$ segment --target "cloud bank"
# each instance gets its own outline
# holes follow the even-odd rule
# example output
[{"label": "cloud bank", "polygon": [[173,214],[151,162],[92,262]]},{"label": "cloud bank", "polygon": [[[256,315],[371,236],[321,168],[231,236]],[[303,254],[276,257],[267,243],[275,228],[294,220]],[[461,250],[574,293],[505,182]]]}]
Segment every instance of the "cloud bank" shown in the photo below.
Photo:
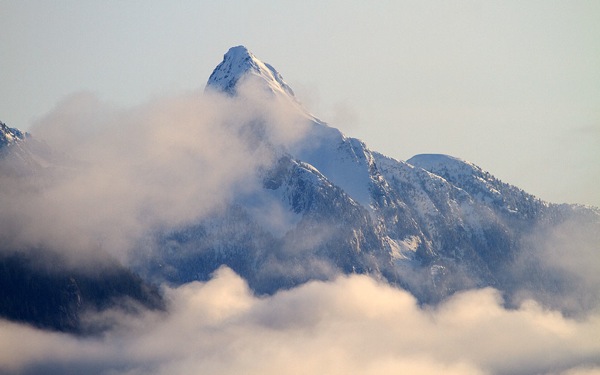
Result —
[{"label": "cloud bank", "polygon": [[517,310],[505,310],[498,292],[492,289],[473,290],[459,294],[435,308],[421,308],[409,293],[378,282],[366,276],[340,277],[331,282],[314,282],[264,298],[255,297],[242,279],[227,268],[221,268],[209,282],[195,282],[164,291],[171,304],[170,314],[149,313],[141,319],[113,316],[119,325],[101,338],[79,338],[41,331],[7,322],[0,323],[1,342],[0,369],[9,373],[37,374],[68,373],[107,374],[184,374],[199,373],[222,374],[403,374],[599,374],[600,368],[600,314],[593,314],[582,320],[569,319],[554,311],[544,309],[531,300],[526,302]]}]

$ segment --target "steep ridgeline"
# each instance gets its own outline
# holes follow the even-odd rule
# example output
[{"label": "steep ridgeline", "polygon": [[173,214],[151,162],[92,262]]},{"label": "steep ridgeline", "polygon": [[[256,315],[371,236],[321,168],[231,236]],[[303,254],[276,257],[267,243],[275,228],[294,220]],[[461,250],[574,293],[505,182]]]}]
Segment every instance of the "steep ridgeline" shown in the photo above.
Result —
[{"label": "steep ridgeline", "polygon": [[[270,293],[314,279],[328,279],[339,273],[366,273],[408,289],[425,303],[438,301],[456,291],[474,287],[494,286],[510,297],[524,291],[529,295],[545,296],[551,302],[553,293],[566,290],[567,276],[546,277],[549,270],[538,267],[534,273],[523,269],[524,259],[533,259],[535,250],[531,242],[535,235],[574,218],[580,218],[598,229],[600,216],[597,210],[577,206],[549,204],[497,179],[474,164],[445,155],[419,155],[403,163],[370,150],[359,140],[348,137],[314,117],[298,106],[298,116],[308,119],[307,133],[299,141],[284,147],[273,147],[276,161],[271,167],[257,171],[256,177],[261,181],[262,189],[238,197],[218,214],[188,227],[157,235],[154,251],[144,250],[137,267],[146,277],[177,283],[207,279],[220,265],[227,265],[246,278],[256,293]],[[292,91],[273,67],[260,61],[243,46],[230,49],[210,77],[206,89],[225,93],[230,96],[244,95],[237,89],[247,78],[262,83],[263,88],[275,97],[298,103]]]}]

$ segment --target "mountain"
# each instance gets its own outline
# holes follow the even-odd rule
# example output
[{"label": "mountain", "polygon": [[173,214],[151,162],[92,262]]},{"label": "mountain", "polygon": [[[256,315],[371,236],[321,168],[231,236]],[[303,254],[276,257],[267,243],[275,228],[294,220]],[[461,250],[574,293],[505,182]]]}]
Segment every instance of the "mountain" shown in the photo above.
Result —
[{"label": "mountain", "polygon": [[[208,280],[219,267],[228,266],[245,279],[256,294],[269,294],[313,280],[329,280],[340,274],[364,274],[408,290],[423,304],[434,304],[460,290],[490,286],[502,291],[508,304],[530,297],[571,314],[591,307],[600,297],[597,285],[586,284],[576,272],[555,262],[556,258],[576,257],[577,252],[562,250],[581,245],[597,255],[600,229],[600,210],[589,207],[545,202],[516,187],[501,181],[471,162],[447,155],[417,155],[406,161],[396,160],[369,149],[364,142],[347,136],[308,112],[296,98],[293,91],[274,67],[261,61],[242,45],[230,49],[208,79],[205,92],[244,102],[285,116],[240,118],[239,130],[250,147],[261,151],[270,162],[254,169],[245,185],[258,187],[240,191],[209,216],[174,227],[157,227],[132,251],[128,265],[142,280],[135,278],[126,267],[119,268],[121,277],[132,288],[114,289],[114,296],[128,296],[150,306],[160,306],[147,286],[164,283],[179,285],[196,280]],[[32,138],[3,124],[3,149],[22,147],[23,160],[32,160],[33,169],[45,169],[52,152],[31,151]],[[63,272],[57,280],[56,293],[68,296],[74,288],[70,276]],[[0,269],[4,273],[29,261],[20,261]],[[97,285],[112,285],[113,276],[107,275],[106,283],[94,281]],[[42,279],[47,275],[29,270]],[[12,286],[22,282],[13,277]],[[90,305],[104,306],[103,300]],[[582,298],[562,298],[576,294]]]},{"label": "mountain", "polygon": [[[446,155],[418,155],[404,162],[373,152],[360,140],[348,137],[310,114],[298,102],[289,86],[272,66],[259,60],[242,45],[230,49],[210,76],[205,91],[221,92],[233,97],[245,95],[244,84],[249,81],[275,99],[296,103],[294,110],[308,122],[304,138],[292,144],[281,145],[275,140],[262,137],[259,142],[268,144],[276,161],[272,167],[256,172],[262,188],[247,196],[237,197],[219,214],[189,226],[158,235],[154,251],[146,258],[140,257],[137,270],[150,279],[180,284],[193,280],[206,280],[220,265],[227,265],[245,278],[256,293],[270,293],[314,279],[327,279],[338,273],[364,273],[408,289],[424,303],[434,303],[457,291],[474,287],[492,286],[503,291],[509,299],[523,293],[541,296],[551,305],[557,293],[567,292],[571,278],[555,270],[550,282],[545,270],[538,266],[536,272],[523,272],[525,260],[536,251],[531,244],[531,237],[579,217],[599,230],[600,215],[597,209],[547,203],[511,185],[504,183],[472,163]],[[278,218],[275,227],[268,217],[276,214]]]}]

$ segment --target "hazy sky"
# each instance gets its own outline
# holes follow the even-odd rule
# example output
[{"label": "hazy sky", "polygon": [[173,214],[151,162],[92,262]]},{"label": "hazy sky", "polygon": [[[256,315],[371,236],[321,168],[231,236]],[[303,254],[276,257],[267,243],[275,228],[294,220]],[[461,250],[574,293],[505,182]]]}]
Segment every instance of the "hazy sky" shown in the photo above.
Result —
[{"label": "hazy sky", "polygon": [[0,121],[27,130],[69,94],[83,90],[93,92],[106,101],[128,107],[159,96],[203,89],[207,78],[229,47],[242,43],[263,60],[275,66],[312,113],[351,136],[364,140],[370,148],[404,161],[417,153],[446,153],[472,161],[499,178],[549,201],[600,205],[600,61],[600,1],[381,1],[374,3],[351,1],[180,1],[173,3],[161,1],[0,1]]}]

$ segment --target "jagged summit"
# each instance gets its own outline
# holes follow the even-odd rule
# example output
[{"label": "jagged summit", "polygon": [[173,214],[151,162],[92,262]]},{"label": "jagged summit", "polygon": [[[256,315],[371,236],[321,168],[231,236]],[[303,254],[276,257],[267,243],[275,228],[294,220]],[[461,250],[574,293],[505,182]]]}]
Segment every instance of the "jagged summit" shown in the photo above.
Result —
[{"label": "jagged summit", "polygon": [[215,69],[210,76],[205,89],[212,89],[232,95],[236,94],[238,86],[238,82],[243,78],[254,77],[259,78],[261,82],[266,83],[266,87],[272,92],[285,94],[295,99],[293,91],[287,84],[279,73],[270,65],[261,61],[245,47],[240,45],[235,47],[230,48],[224,56],[223,60]]}]

